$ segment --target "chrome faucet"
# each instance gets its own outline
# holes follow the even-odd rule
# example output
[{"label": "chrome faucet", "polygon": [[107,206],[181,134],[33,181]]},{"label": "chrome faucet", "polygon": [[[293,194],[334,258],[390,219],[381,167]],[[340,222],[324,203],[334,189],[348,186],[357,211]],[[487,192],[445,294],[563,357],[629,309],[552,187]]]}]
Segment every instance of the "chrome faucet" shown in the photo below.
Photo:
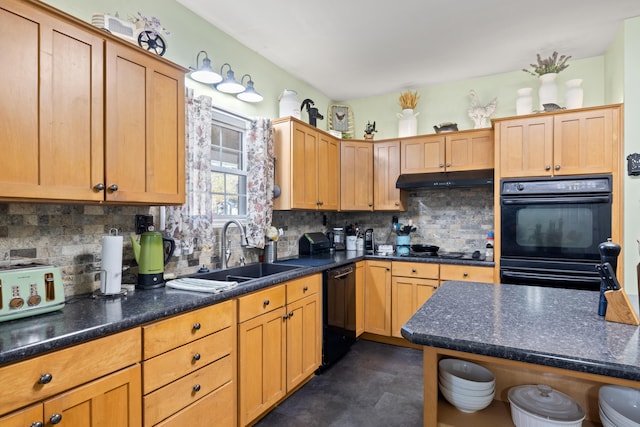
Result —
[{"label": "chrome faucet", "polygon": [[[248,244],[244,228],[241,223],[237,220],[233,219],[226,222],[223,227],[222,232],[221,253],[222,251],[222,269],[226,269],[228,261],[231,255],[231,251],[230,247],[231,243],[231,239],[227,240],[227,229],[232,223],[236,225],[239,229],[241,234],[240,238],[242,247],[246,247]],[[241,265],[244,265],[244,256],[241,256]]]}]

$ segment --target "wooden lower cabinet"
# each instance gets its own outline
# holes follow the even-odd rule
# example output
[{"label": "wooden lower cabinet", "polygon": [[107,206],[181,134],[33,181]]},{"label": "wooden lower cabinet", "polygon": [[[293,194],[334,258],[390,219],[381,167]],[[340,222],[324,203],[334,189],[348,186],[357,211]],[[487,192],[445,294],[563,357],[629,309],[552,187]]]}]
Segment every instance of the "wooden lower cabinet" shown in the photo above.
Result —
[{"label": "wooden lower cabinet", "polygon": [[459,281],[484,282],[490,283],[494,283],[494,268],[490,267],[459,265],[442,264],[440,267],[440,283],[450,280]]},{"label": "wooden lower cabinet", "polygon": [[0,390],[0,426],[51,425],[58,423],[71,426],[96,426],[135,427],[141,425],[141,371],[139,363],[140,347],[140,328],[136,328],[122,332],[23,361],[1,367],[2,386]]},{"label": "wooden lower cabinet", "polygon": [[181,426],[199,422],[204,425],[215,419],[218,426],[234,426],[236,422],[236,365],[236,300],[229,300],[143,326],[143,394],[144,426]]},{"label": "wooden lower cabinet", "polygon": [[391,298],[392,304],[391,309],[392,317],[391,324],[392,328],[391,335],[395,337],[402,337],[400,329],[409,319],[434,293],[438,287],[439,268],[438,264],[433,264],[402,262],[392,261],[392,294]]},{"label": "wooden lower cabinet", "polygon": [[385,261],[367,260],[365,274],[364,309],[364,328],[365,332],[379,335],[391,336],[391,261]]},{"label": "wooden lower cabinet", "polygon": [[355,283],[355,299],[356,297],[355,306],[356,307],[355,314],[355,325],[356,337],[358,337],[365,332],[365,312],[364,308],[365,294],[365,267],[366,263],[364,261],[356,262]]},{"label": "wooden lower cabinet", "polygon": [[322,356],[322,276],[318,274],[298,279],[239,298],[238,353],[239,399],[239,425],[244,426],[249,425],[261,416],[314,373],[320,365]]}]

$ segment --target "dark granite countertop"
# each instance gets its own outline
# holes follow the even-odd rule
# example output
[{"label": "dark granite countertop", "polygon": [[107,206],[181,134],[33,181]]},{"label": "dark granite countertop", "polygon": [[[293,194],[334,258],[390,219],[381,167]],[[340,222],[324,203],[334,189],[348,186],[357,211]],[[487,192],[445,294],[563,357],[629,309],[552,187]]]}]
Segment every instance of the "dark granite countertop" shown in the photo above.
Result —
[{"label": "dark granite countertop", "polygon": [[0,322],[0,365],[12,362],[128,329],[169,316],[210,305],[283,282],[319,272],[344,264],[364,259],[382,259],[417,262],[436,262],[462,264],[468,262],[474,265],[493,265],[493,263],[455,259],[439,260],[435,258],[384,256],[370,256],[361,251],[338,251],[329,253],[277,261],[281,263],[297,261],[301,268],[240,284],[236,288],[217,294],[193,292],[166,288],[150,290],[132,290],[127,296],[112,298],[94,298],[90,295],[70,297],[67,301],[65,307],[61,310],[28,318]]},{"label": "dark granite countertop", "polygon": [[416,344],[491,356],[506,359],[638,381],[640,377],[640,327],[606,321],[597,315],[599,292],[515,285],[460,282],[445,282],[402,328],[402,335],[409,341]]}]

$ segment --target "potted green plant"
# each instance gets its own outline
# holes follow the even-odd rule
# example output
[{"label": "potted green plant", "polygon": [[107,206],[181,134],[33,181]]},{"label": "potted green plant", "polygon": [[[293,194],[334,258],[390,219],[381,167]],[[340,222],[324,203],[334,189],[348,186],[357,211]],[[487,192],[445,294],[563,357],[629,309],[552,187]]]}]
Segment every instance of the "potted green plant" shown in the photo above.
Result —
[{"label": "potted green plant", "polygon": [[562,55],[558,58],[558,52],[554,51],[552,55],[546,59],[542,59],[540,55],[541,54],[537,54],[537,64],[530,64],[531,67],[533,67],[533,71],[523,68],[523,71],[537,77],[550,73],[559,73],[565,69],[570,65],[566,63],[572,56]]},{"label": "potted green plant", "polygon": [[373,133],[377,132],[376,127],[376,123],[374,120],[373,124],[368,121],[364,132],[365,132],[364,137],[365,139],[370,140],[374,137]]}]

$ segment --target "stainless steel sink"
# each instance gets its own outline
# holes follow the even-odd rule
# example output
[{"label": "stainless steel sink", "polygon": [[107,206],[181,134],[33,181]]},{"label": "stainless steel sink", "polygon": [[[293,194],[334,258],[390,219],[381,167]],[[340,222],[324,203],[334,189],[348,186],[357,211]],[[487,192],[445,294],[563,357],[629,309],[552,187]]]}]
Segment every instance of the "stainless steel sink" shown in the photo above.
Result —
[{"label": "stainless steel sink", "polygon": [[206,280],[227,281],[246,282],[246,281],[269,276],[300,268],[303,266],[282,264],[260,263],[256,263],[243,266],[234,267],[205,273],[200,273],[189,276],[189,277]]}]

